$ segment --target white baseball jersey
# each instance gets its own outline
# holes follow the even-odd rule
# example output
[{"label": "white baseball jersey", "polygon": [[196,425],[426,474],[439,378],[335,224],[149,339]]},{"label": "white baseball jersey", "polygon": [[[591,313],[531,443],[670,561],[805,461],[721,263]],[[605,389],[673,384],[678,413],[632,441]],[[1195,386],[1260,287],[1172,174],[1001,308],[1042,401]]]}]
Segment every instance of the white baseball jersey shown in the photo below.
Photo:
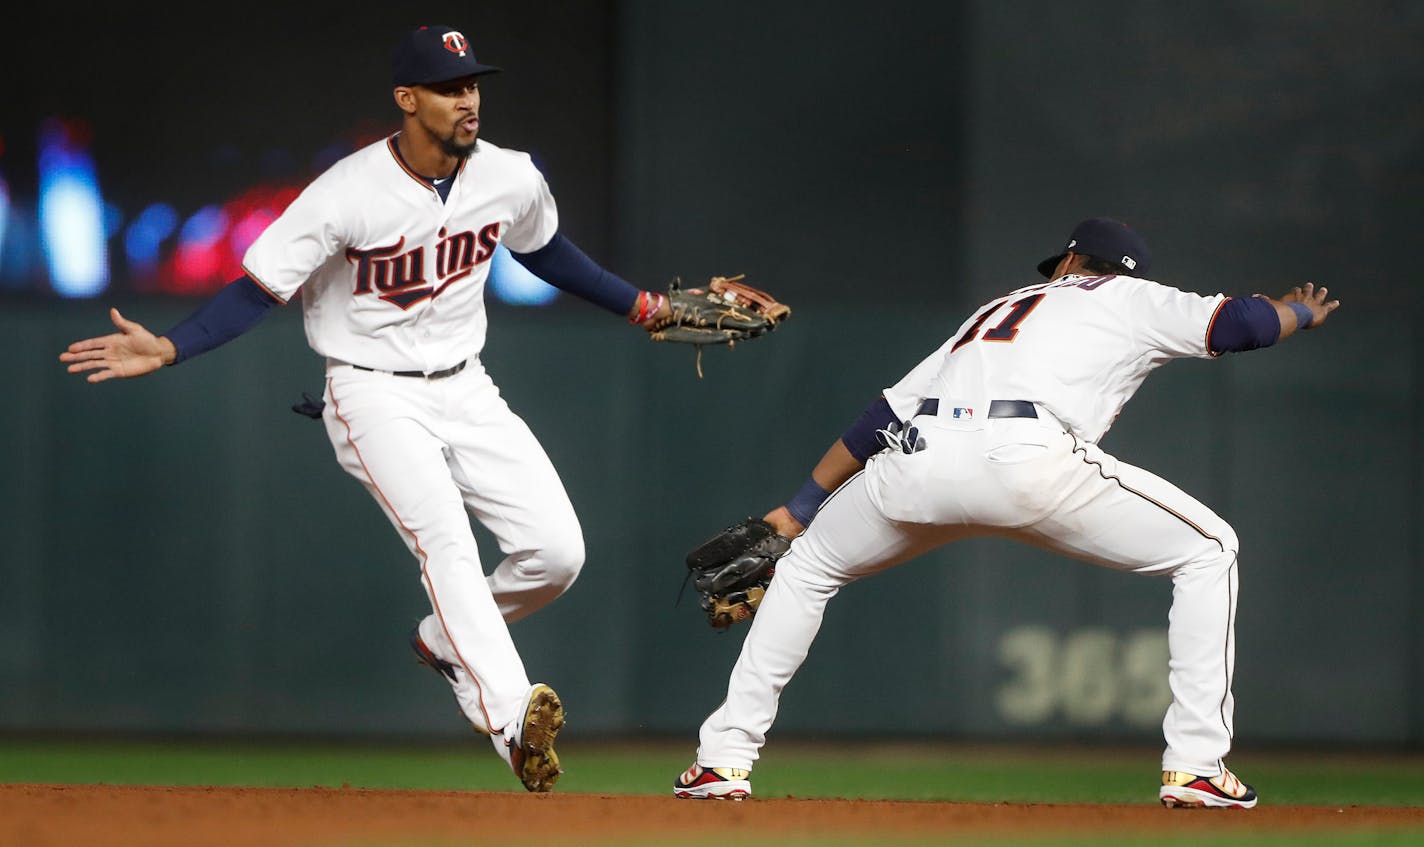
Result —
[{"label": "white baseball jersey", "polygon": [[558,229],[557,207],[543,178],[527,154],[503,149],[482,140],[451,178],[455,181],[444,203],[430,183],[410,171],[397,154],[394,136],[370,145],[340,160],[312,183],[251,246],[244,257],[244,271],[284,303],[301,288],[305,330],[311,348],[330,359],[387,371],[437,371],[479,355],[488,330],[483,291],[497,243],[515,252],[532,252],[547,244]]},{"label": "white baseball jersey", "polygon": [[1208,330],[1226,296],[1205,297],[1136,277],[1069,275],[1056,281],[1025,287],[988,303],[975,314],[942,346],[884,394],[900,419],[912,418],[922,397],[941,398],[942,414],[952,414],[957,407],[963,417],[982,417],[993,399],[1041,402],[1082,440],[1097,442],[1150,372],[1172,358],[1212,356],[1207,344]]}]

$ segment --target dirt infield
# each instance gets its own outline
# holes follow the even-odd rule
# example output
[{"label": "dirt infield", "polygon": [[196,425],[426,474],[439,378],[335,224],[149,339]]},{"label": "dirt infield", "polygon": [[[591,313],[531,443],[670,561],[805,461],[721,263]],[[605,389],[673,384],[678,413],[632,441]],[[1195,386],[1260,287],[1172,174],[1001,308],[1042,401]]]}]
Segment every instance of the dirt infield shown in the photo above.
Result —
[{"label": "dirt infield", "polygon": [[1263,807],[1250,811],[1181,811],[1146,805],[993,804],[781,799],[756,799],[740,803],[680,801],[670,797],[580,794],[527,795],[511,793],[310,789],[23,785],[0,785],[0,844],[48,845],[266,845],[270,847],[456,840],[466,843],[530,843],[530,833],[564,845],[641,840],[675,843],[697,833],[740,832],[762,836],[907,837],[960,834],[1185,833],[1231,830],[1301,830],[1385,828],[1424,825],[1424,808],[1339,807]]}]

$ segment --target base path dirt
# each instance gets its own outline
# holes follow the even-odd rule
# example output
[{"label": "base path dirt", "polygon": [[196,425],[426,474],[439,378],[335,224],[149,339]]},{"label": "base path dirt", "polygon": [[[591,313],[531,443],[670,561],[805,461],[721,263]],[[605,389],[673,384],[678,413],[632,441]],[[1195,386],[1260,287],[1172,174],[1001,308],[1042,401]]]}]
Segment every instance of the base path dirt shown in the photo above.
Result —
[{"label": "base path dirt", "polygon": [[612,844],[624,839],[674,844],[698,834],[744,832],[771,839],[779,836],[902,837],[964,833],[1025,835],[1116,833],[1220,833],[1230,830],[1382,829],[1424,826],[1424,808],[1336,807],[1262,807],[1249,811],[1168,810],[1152,805],[1004,804],[798,799],[754,799],[743,802],[690,801],[658,796],[366,790],[355,789],[33,785],[0,785],[0,845],[97,845],[159,847],[170,845],[258,845],[293,847],[454,840],[466,843],[515,843]]}]

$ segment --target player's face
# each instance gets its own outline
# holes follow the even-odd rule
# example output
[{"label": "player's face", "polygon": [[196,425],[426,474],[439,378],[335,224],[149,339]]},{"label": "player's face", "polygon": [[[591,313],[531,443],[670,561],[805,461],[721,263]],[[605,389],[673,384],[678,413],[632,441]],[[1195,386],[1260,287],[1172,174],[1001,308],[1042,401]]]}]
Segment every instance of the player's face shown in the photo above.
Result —
[{"label": "player's face", "polygon": [[416,118],[433,139],[437,141],[448,155],[459,157],[467,156],[474,150],[479,127],[480,92],[476,75],[458,79],[416,87]]}]

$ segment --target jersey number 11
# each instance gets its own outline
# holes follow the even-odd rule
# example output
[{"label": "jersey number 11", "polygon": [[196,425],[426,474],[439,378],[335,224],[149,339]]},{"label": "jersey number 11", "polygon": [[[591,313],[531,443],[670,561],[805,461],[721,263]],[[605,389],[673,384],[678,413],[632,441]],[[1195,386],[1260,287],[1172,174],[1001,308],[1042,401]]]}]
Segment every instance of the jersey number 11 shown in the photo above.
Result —
[{"label": "jersey number 11", "polygon": [[[1016,300],[1010,308],[1009,313],[995,326],[984,333],[982,340],[1000,342],[1013,342],[1019,331],[1019,325],[1044,297],[1044,292]],[[1001,300],[992,304],[980,314],[951,348],[951,354],[962,346],[976,339],[980,330],[985,322],[1002,307],[1007,300]]]}]

